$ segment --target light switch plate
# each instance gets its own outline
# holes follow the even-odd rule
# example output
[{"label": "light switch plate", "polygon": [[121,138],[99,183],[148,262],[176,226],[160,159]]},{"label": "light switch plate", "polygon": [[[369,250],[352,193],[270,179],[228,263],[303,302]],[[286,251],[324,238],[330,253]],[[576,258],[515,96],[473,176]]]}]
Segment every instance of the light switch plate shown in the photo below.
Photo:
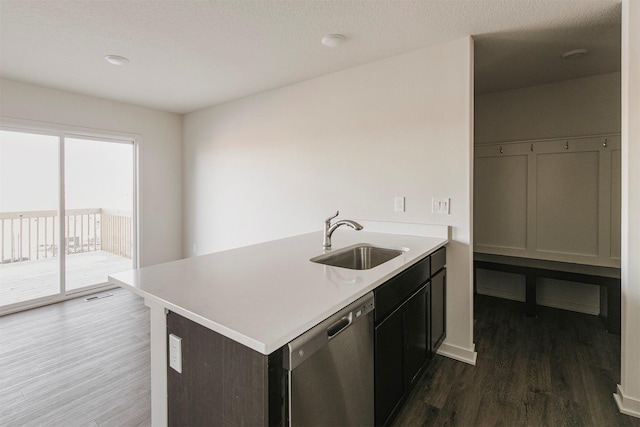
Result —
[{"label": "light switch plate", "polygon": [[449,214],[450,212],[450,199],[448,198],[432,198],[432,213],[441,214]]}]

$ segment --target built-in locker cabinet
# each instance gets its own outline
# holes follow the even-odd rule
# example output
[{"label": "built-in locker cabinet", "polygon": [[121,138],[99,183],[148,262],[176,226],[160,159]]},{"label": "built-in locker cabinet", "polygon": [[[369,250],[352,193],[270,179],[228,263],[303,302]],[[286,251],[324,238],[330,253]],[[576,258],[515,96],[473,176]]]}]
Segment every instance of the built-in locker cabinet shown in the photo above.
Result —
[{"label": "built-in locker cabinet", "polygon": [[619,134],[593,137],[579,137],[533,141],[483,144],[476,146],[474,156],[474,252],[591,265],[620,267],[621,142]]}]

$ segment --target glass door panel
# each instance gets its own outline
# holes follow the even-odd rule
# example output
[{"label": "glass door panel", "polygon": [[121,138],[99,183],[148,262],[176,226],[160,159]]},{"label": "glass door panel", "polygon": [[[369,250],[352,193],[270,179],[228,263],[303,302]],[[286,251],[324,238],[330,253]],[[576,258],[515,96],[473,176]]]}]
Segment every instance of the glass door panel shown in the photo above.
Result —
[{"label": "glass door panel", "polygon": [[59,137],[53,136],[0,130],[0,241],[1,245],[0,268],[0,307],[60,294],[59,244],[60,232],[58,212],[59,204]]},{"label": "glass door panel", "polygon": [[134,234],[133,230],[134,186],[134,159],[133,142],[117,142],[75,138],[65,138],[65,228],[63,237],[66,256],[65,267],[65,279],[67,292],[106,283],[109,274],[133,268]]}]

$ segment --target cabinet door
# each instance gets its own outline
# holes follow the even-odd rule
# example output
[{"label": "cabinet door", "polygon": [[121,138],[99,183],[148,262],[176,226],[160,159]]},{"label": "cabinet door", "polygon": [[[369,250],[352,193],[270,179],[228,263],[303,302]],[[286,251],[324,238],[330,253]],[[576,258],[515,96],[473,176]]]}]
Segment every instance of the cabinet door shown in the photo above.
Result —
[{"label": "cabinet door", "polygon": [[446,269],[443,269],[431,278],[431,352],[435,353],[446,336]]},{"label": "cabinet door", "polygon": [[431,281],[425,286],[425,298],[426,306],[425,321],[425,325],[426,337],[425,337],[427,352],[427,359],[430,360],[433,356],[431,349],[431,316]]},{"label": "cabinet door", "polygon": [[428,351],[426,322],[427,313],[426,286],[424,286],[418,291],[406,302],[404,312],[404,339],[405,361],[405,372],[406,384],[411,388],[420,370],[426,361]]},{"label": "cabinet door", "polygon": [[399,309],[378,325],[375,329],[375,423],[379,427],[385,424],[402,398],[404,393],[403,354],[403,310]]}]

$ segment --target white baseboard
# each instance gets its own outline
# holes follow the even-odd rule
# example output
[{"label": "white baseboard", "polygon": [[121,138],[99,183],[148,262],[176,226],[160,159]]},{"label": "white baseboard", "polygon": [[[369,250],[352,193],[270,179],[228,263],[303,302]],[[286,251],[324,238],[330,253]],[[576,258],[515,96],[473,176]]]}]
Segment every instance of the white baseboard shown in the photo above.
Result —
[{"label": "white baseboard", "polygon": [[617,393],[614,393],[613,396],[615,400],[619,410],[621,413],[635,417],[640,418],[640,400],[626,396],[623,390],[621,385],[617,385]]},{"label": "white baseboard", "polygon": [[456,360],[475,366],[477,357],[477,352],[475,352],[475,344],[472,344],[472,349],[467,349],[456,346],[443,342],[437,352],[437,354]]}]

